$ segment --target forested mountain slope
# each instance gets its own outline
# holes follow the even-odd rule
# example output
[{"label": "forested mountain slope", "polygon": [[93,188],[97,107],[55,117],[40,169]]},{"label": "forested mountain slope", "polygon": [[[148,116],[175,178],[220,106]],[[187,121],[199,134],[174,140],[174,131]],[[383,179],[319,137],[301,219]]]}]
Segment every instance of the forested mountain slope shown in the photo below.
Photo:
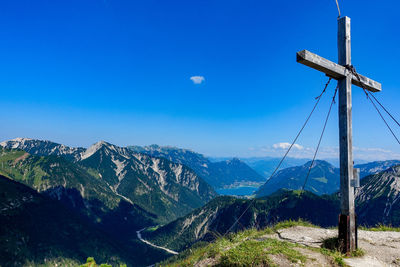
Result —
[{"label": "forested mountain slope", "polygon": [[112,264],[125,263],[129,266],[145,266],[157,259],[162,260],[166,255],[159,251],[148,247],[138,242],[128,246],[109,235],[60,202],[56,201],[45,195],[38,193],[34,190],[22,184],[0,175],[0,266],[7,266],[41,265],[54,266],[78,265],[86,260],[87,256],[93,256],[100,261]]}]

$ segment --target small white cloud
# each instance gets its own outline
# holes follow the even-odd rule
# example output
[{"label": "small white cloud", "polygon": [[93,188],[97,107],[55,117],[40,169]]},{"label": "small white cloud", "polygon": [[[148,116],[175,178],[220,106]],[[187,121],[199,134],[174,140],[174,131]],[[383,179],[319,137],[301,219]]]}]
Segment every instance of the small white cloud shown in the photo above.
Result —
[{"label": "small white cloud", "polygon": [[194,76],[190,77],[190,80],[192,80],[194,84],[201,84],[204,80],[205,82],[205,80],[204,76]]},{"label": "small white cloud", "polygon": [[[282,143],[273,144],[272,147],[275,149],[288,149],[291,145],[290,143],[284,142]],[[292,148],[299,150],[302,150],[304,147],[298,144],[294,144]]]}]

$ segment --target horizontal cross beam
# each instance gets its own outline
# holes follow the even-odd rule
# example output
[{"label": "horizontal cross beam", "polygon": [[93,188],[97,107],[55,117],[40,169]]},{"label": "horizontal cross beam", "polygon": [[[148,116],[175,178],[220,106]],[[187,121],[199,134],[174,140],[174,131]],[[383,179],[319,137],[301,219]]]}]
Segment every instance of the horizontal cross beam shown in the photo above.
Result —
[{"label": "horizontal cross beam", "polygon": [[[303,50],[297,53],[297,62],[301,63],[317,70],[323,72],[328,76],[338,80],[345,78],[348,71],[344,66],[338,64],[321,57],[307,50]],[[369,91],[373,92],[377,92],[381,91],[381,85],[380,83],[359,74],[359,78],[352,74],[352,84],[357,85],[355,86],[363,87]]]}]

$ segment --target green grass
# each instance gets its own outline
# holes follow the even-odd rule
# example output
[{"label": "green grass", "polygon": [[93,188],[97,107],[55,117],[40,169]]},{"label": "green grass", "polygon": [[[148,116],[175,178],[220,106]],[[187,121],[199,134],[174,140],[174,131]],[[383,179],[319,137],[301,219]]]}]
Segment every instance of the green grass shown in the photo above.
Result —
[{"label": "green grass", "polygon": [[400,227],[394,227],[386,225],[380,224],[379,224],[374,227],[370,227],[360,226],[359,227],[360,230],[375,231],[387,231],[400,232]]},{"label": "green grass", "polygon": [[364,255],[364,250],[358,249],[348,256],[341,253],[338,247],[338,242],[337,238],[331,238],[324,240],[322,248],[305,247],[301,245],[271,238],[267,235],[273,234],[280,229],[288,228],[296,226],[317,227],[306,221],[300,220],[296,221],[288,220],[276,224],[276,225],[260,230],[254,229],[250,229],[236,233],[232,233],[226,236],[218,238],[214,243],[200,243],[189,249],[159,264],[158,266],[193,266],[197,263],[203,260],[208,260],[208,264],[212,263],[212,265],[221,267],[234,266],[260,266],[265,265],[272,266],[276,266],[271,259],[271,255],[278,255],[293,263],[296,263],[305,266],[308,258],[295,248],[300,247],[314,251],[325,255],[331,260],[334,265],[346,267],[349,266],[345,263],[344,259],[348,257],[360,257]]},{"label": "green grass", "polygon": [[301,220],[297,221],[289,220],[261,230],[254,229],[250,229],[236,233],[232,233],[226,236],[218,238],[216,241],[210,244],[206,243],[198,244],[176,256],[169,259],[159,264],[159,266],[193,266],[198,262],[205,259],[212,259],[215,265],[223,267],[228,266],[255,266],[264,265],[275,266],[269,255],[278,255],[285,258],[290,262],[303,264],[307,261],[307,257],[303,255],[294,248],[301,246],[289,242],[277,240],[272,238],[265,237],[265,235],[272,234],[279,229],[287,228],[295,226],[301,226],[316,227],[311,224]]},{"label": "green grass", "polygon": [[1,159],[0,162],[14,161],[16,159],[24,155],[27,152],[20,150],[13,150],[3,149],[3,147],[0,151],[0,155]]},{"label": "green grass", "polygon": [[319,250],[322,254],[330,256],[334,261],[334,262],[340,266],[347,266],[344,261],[344,258],[353,257],[360,257],[364,256],[365,252],[361,249],[359,248],[352,252],[348,255],[341,253],[341,248],[339,244],[339,241],[337,237],[331,237],[333,238],[328,238],[324,240],[322,246]]},{"label": "green grass", "polygon": [[352,254],[349,256],[354,257],[361,257],[365,255],[365,251],[360,248],[358,248],[354,251],[350,253]]},{"label": "green grass", "polygon": [[328,181],[329,180],[325,177],[319,177],[317,178],[312,178],[315,180],[326,184]]},{"label": "green grass", "polygon": [[294,244],[273,239],[268,238],[261,241],[252,240],[248,240],[244,241],[230,249],[227,250],[221,253],[221,256],[218,264],[221,266],[258,266],[262,264],[267,265],[273,265],[273,263],[269,257],[269,255],[281,255],[285,256],[288,260],[294,263],[300,262],[305,263],[307,259],[304,255],[293,249],[295,246]]},{"label": "green grass", "polygon": [[274,225],[272,229],[275,231],[281,229],[288,228],[296,226],[313,227],[318,227],[308,222],[300,219],[298,220],[288,220],[280,222]]},{"label": "green grass", "polygon": [[[82,267],[111,267],[113,266],[106,263],[103,263],[99,265],[98,265],[93,257],[88,257],[86,263],[79,266]],[[120,267],[125,267],[128,265],[124,264],[120,264]]]},{"label": "green grass", "polygon": [[159,266],[192,266],[203,259],[210,258],[215,260],[215,264],[222,267],[235,266],[255,266],[264,265],[275,266],[268,255],[279,255],[284,257],[291,262],[305,264],[307,258],[298,251],[294,249],[297,245],[291,243],[270,238],[259,240],[250,239],[250,236],[246,234],[231,239],[227,238],[221,238],[214,243],[207,246],[202,246],[196,249],[190,250],[189,256],[177,257],[174,259],[177,261],[168,261],[160,264]]},{"label": "green grass", "polygon": [[344,262],[344,258],[345,256],[343,254],[336,250],[332,250],[324,248],[319,248],[321,249],[317,249],[320,253],[329,257],[338,265],[343,267],[347,267],[348,265]]},{"label": "green grass", "polygon": [[150,227],[145,230],[148,232],[153,232],[159,228],[161,226],[158,225],[156,226]]}]

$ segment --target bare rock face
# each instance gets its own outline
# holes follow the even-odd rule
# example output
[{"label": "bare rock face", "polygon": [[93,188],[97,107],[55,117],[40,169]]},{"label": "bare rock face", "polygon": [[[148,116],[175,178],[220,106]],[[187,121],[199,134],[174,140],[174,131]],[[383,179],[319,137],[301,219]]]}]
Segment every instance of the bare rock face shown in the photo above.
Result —
[{"label": "bare rock face", "polygon": [[80,159],[80,154],[84,152],[86,148],[77,147],[79,148],[74,148],[70,147],[60,144],[45,140],[39,140],[27,138],[16,138],[11,140],[2,142],[0,144],[3,148],[10,149],[18,149],[23,150],[30,154],[34,155],[45,156],[51,155],[58,156],[62,156],[70,160],[75,160],[75,161]]},{"label": "bare rock face", "polygon": [[400,225],[400,166],[394,166],[385,171],[367,177],[362,180],[362,187],[357,190],[356,195],[357,212],[359,217],[364,218],[362,219],[372,225],[380,223],[394,225]]},{"label": "bare rock face", "polygon": [[208,183],[215,188],[223,188],[240,185],[241,184],[251,184],[264,182],[265,178],[250,167],[244,162],[236,158],[228,160],[215,162],[211,161],[203,155],[190,150],[166,146],[151,145],[142,147],[138,146],[133,146],[127,147],[133,151],[149,155],[153,157],[159,157],[167,159],[173,162],[185,165],[193,170]]},{"label": "bare rock face", "polygon": [[[120,147],[101,140],[88,148],[74,148],[48,141],[37,140],[24,138],[17,138],[12,140],[0,143],[0,147],[7,149],[18,149],[23,150],[32,155],[61,157],[66,160],[66,164],[77,166],[81,172],[86,172],[84,176],[93,176],[97,179],[90,181],[103,188],[98,190],[99,194],[104,195],[102,191],[110,191],[116,196],[132,204],[136,204],[159,217],[160,222],[164,223],[184,215],[206,203],[217,195],[211,186],[204,181],[192,170],[182,164],[172,162],[166,159],[139,153],[125,147]],[[86,188],[95,188],[79,181],[71,185],[71,175],[62,172],[62,165],[59,172],[60,181],[55,182],[54,179],[43,179],[34,185],[34,189],[49,190],[53,187],[60,186],[77,189],[84,196]],[[26,160],[20,164],[29,164]],[[83,176],[79,174],[74,176]]]}]

